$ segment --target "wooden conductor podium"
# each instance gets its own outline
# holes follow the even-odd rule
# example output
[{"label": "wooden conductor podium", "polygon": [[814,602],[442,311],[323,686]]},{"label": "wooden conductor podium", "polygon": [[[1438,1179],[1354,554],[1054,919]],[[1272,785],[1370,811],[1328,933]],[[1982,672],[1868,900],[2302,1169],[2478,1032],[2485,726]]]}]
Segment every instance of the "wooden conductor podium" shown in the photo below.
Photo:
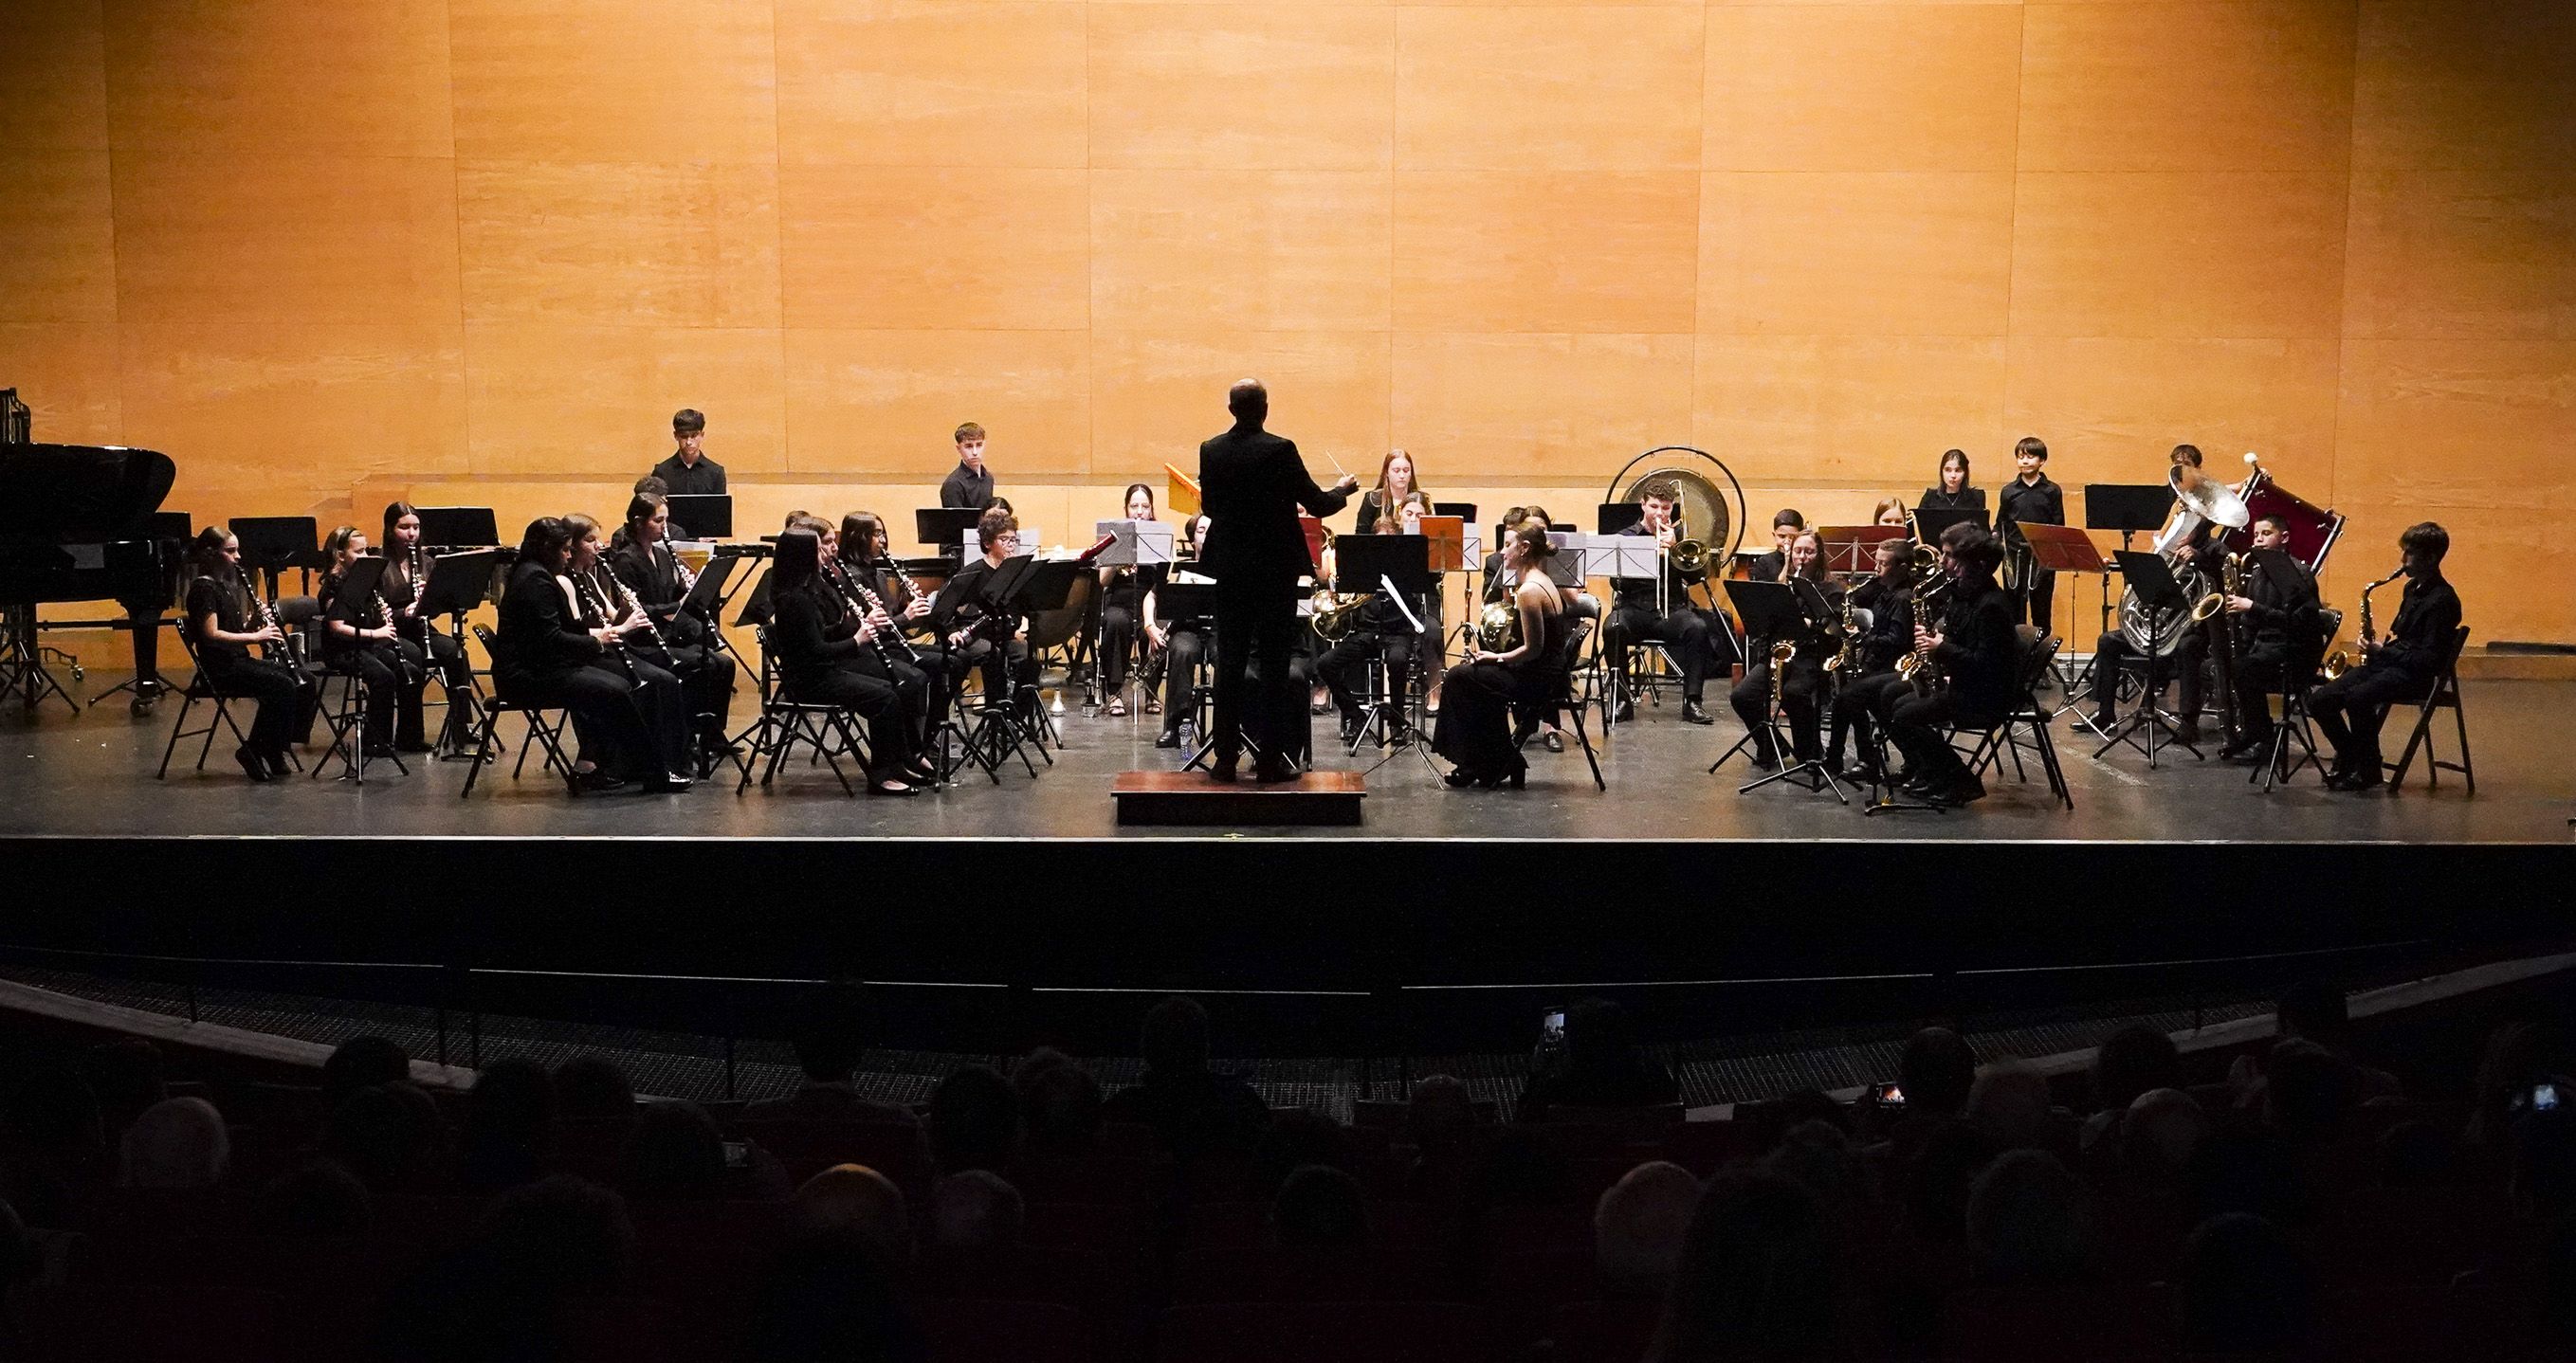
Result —
[{"label": "wooden conductor podium", "polygon": [[1367,786],[1361,773],[1346,771],[1308,771],[1292,781],[1264,784],[1253,782],[1248,771],[1235,783],[1218,783],[1199,771],[1132,770],[1118,774],[1112,789],[1121,826],[1359,826]]}]

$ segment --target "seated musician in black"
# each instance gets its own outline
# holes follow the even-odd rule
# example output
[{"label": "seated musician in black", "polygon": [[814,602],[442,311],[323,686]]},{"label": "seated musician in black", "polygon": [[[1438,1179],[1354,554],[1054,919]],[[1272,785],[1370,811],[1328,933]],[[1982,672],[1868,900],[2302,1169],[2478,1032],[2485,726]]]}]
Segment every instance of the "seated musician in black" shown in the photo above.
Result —
[{"label": "seated musician in black", "polygon": [[2423,522],[2401,534],[2402,574],[2409,579],[2386,639],[2363,645],[2360,665],[2312,691],[2307,705],[2314,722],[2337,754],[2327,784],[2338,791],[2361,792],[2381,787],[2385,779],[2378,734],[2389,706],[2420,702],[2436,685],[2462,616],[2461,601],[2440,570],[2450,545],[2447,531],[2437,523]]},{"label": "seated musician in black", "polygon": [[[1825,756],[1827,768],[1860,781],[1875,780],[1879,750],[1873,736],[1873,718],[1894,702],[1889,688],[1907,685],[1894,669],[1899,658],[1911,649],[1913,640],[1910,595],[1911,540],[1887,540],[1876,546],[1875,575],[1852,590],[1850,602],[1861,636],[1849,645],[1848,662],[1838,673]],[[1847,740],[1857,733],[1860,759],[1857,767],[1844,767]]]},{"label": "seated musician in black", "polygon": [[378,593],[357,594],[341,590],[350,565],[368,549],[367,537],[354,526],[338,526],[324,541],[325,574],[317,594],[323,623],[322,656],[332,667],[356,673],[363,681],[366,701],[363,746],[367,758],[385,757],[397,751],[424,752],[422,701],[427,675],[425,650],[402,637],[388,602]]},{"label": "seated musician in black", "polygon": [[1509,713],[1513,704],[1535,705],[1547,690],[1561,684],[1564,646],[1571,617],[1563,592],[1544,572],[1545,560],[1556,552],[1542,527],[1527,520],[1505,540],[1503,571],[1512,581],[1510,601],[1517,617],[1517,639],[1508,647],[1493,651],[1480,646],[1448,672],[1443,692],[1446,698],[1434,729],[1434,750],[1455,764],[1445,778],[1452,787],[1523,785],[1527,764],[1512,739]]},{"label": "seated musician in black", "polygon": [[[422,613],[423,598],[434,558],[421,547],[422,524],[416,509],[407,502],[396,501],[384,508],[384,551],[389,561],[377,589],[394,611],[396,625],[404,641],[423,652],[431,672],[439,677],[448,699],[440,745],[454,750],[469,742],[473,731],[471,670],[460,642],[450,634],[440,632],[432,619]],[[397,727],[396,747],[406,751],[419,730]]]},{"label": "seated musician in black", "polygon": [[[1541,704],[1516,709],[1516,742],[1525,738],[1520,729],[1536,725],[1535,735],[1549,752],[1564,752],[1562,702],[1552,694]],[[1571,618],[1598,621],[1602,612],[1601,602],[1579,584],[1558,583]],[[1520,516],[1506,515],[1503,531],[1505,541],[1521,520],[1536,525],[1543,534],[1554,531],[1551,515],[1541,504],[1516,509]],[[1485,600],[1489,604],[1506,598],[1511,584],[1499,579],[1500,551],[1487,555]]]},{"label": "seated musician in black", "polygon": [[[2287,554],[2289,525],[2286,517],[2269,511],[2253,520],[2251,546],[2240,574],[2240,593],[2228,598],[2222,620],[2237,632],[2233,672],[2235,730],[2219,756],[2225,761],[2253,761],[2267,744],[2268,695],[2308,684],[2322,651],[2318,588],[2311,572]],[[2260,556],[2267,551],[2281,551],[2278,560]]]},{"label": "seated musician in black", "polygon": [[1026,712],[1032,712],[1036,701],[1037,667],[1027,641],[1025,619],[982,599],[979,593],[990,575],[1019,552],[1018,523],[1012,513],[993,507],[985,511],[975,530],[982,555],[966,563],[942,594],[959,592],[949,613],[935,620],[935,629],[963,670],[972,669],[982,674],[985,705],[998,705],[1014,701]]},{"label": "seated musician in black", "polygon": [[1803,514],[1794,508],[1784,508],[1776,513],[1772,524],[1774,549],[1753,559],[1746,567],[1746,578],[1760,582],[1781,582],[1789,566],[1789,549],[1794,540],[1808,529]]},{"label": "seated musician in black", "polygon": [[[657,627],[627,595],[609,567],[602,525],[585,513],[565,516],[575,535],[567,579],[573,586],[572,600],[583,628],[609,628],[619,640],[608,661],[637,687],[636,699],[670,772],[690,774],[691,709],[687,687],[665,660],[669,652],[659,641]],[[586,745],[595,736],[592,728],[576,714],[574,728]]]},{"label": "seated musician in black", "polygon": [[866,786],[872,795],[909,796],[936,784],[936,775],[916,753],[913,737],[919,727],[895,684],[862,670],[857,663],[883,640],[880,625],[851,611],[837,586],[826,575],[823,538],[809,529],[795,528],[780,537],[773,567],[771,645],[776,651],[783,693],[797,703],[838,705],[858,713],[868,724],[871,763]]},{"label": "seated musician in black", "polygon": [[646,707],[669,713],[673,734],[681,732],[678,696],[646,699],[612,654],[631,630],[602,625],[584,626],[572,576],[578,533],[570,519],[549,516],[529,523],[499,604],[492,674],[498,696],[514,703],[567,710],[588,732],[576,782],[586,789],[608,790],[635,780],[654,792],[686,789],[690,781],[677,770],[677,741],[668,753]]},{"label": "seated musician in black", "polygon": [[726,473],[721,466],[704,455],[703,444],[706,421],[703,414],[693,409],[682,409],[674,415],[672,423],[675,452],[655,466],[650,475],[660,479],[666,492],[675,495],[721,495],[727,491]]},{"label": "seated musician in black", "polygon": [[[1313,663],[1313,671],[1323,682],[1341,715],[1341,740],[1347,744],[1357,739],[1365,716],[1353,682],[1353,670],[1369,657],[1381,657],[1387,677],[1391,717],[1389,742],[1396,747],[1413,742],[1408,717],[1416,652],[1421,648],[1420,633],[1404,612],[1380,590],[1351,611],[1347,632]],[[1421,519],[1430,510],[1426,494],[1415,492],[1404,497],[1390,512],[1377,518],[1364,533],[1422,534]],[[1409,603],[1418,618],[1423,608],[1419,601]]]},{"label": "seated musician in black", "polygon": [[2020,651],[2011,602],[1995,579],[2003,551],[1994,536],[1969,522],[1952,525],[1942,536],[1942,568],[1951,584],[1936,621],[1916,619],[1915,643],[1939,678],[1930,695],[1899,692],[1887,720],[1890,736],[1908,760],[1913,774],[1905,789],[1916,797],[1940,804],[1964,804],[1984,796],[1983,785],[1967,768],[1944,734],[1945,725],[1980,728],[1999,722],[2011,709]]},{"label": "seated musician in black", "polygon": [[[2147,683],[2150,692],[2159,696],[2169,678],[2177,684],[2180,722],[2175,731],[2179,741],[2192,745],[2200,741],[2200,719],[2204,706],[2206,662],[2210,656],[2210,637],[2217,620],[2196,626],[2176,616],[2174,635],[2157,637],[2156,644],[2166,651],[2164,661],[2152,664]],[[2189,601],[2217,587],[2226,528],[2202,518],[2171,552],[2169,562]],[[2114,700],[2123,662],[2144,655],[2144,639],[2133,642],[2124,631],[2116,629],[2099,635],[2093,667],[2092,693],[2096,727],[2108,730],[2114,722]],[[2175,468],[2200,469],[2203,455],[2194,445],[2182,444],[2173,447],[2170,460]]]},{"label": "seated musician in black", "polygon": [[[1795,649],[1781,683],[1781,708],[1789,722],[1794,759],[1802,763],[1819,757],[1820,700],[1824,682],[1824,662],[1832,655],[1836,641],[1830,633],[1837,625],[1843,591],[1825,575],[1819,538],[1809,530],[1793,535],[1785,554],[1790,580],[1807,627],[1791,642]],[[1760,640],[1748,650],[1753,660],[1730,694],[1730,704],[1753,738],[1752,763],[1767,771],[1781,765],[1774,732],[1765,719],[1772,679],[1771,640]]]},{"label": "seated musician in black", "polygon": [[[1155,597],[1168,565],[1147,564],[1099,568],[1101,595],[1099,669],[1108,714],[1119,717],[1127,714],[1125,696],[1128,668],[1140,635],[1144,644],[1144,713],[1157,714],[1163,709],[1153,690],[1154,668],[1169,638],[1157,618]],[[1152,521],[1156,518],[1152,489],[1144,483],[1129,484],[1124,495],[1124,516],[1130,520]]]},{"label": "seated musician in black", "polygon": [[664,497],[639,493],[629,501],[620,545],[609,552],[606,562],[616,581],[654,624],[634,640],[647,660],[678,677],[696,730],[708,752],[723,753],[733,748],[727,731],[737,672],[733,658],[720,646],[716,625],[686,606],[694,580],[670,548],[669,511]]},{"label": "seated musician in black", "polygon": [[[1604,642],[1612,657],[1624,657],[1629,648],[1652,640],[1665,643],[1681,672],[1684,702],[1680,717],[1686,723],[1706,725],[1714,722],[1702,706],[1707,672],[1716,657],[1709,618],[1693,604],[1689,591],[1696,579],[1675,570],[1666,558],[1661,602],[1655,578],[1614,579],[1614,604],[1605,628]],[[1619,533],[1651,538],[1667,551],[1677,540],[1673,516],[1678,494],[1669,482],[1653,482],[1640,489],[1641,520]],[[1616,717],[1623,723],[1634,718],[1632,698],[1622,695]]]},{"label": "seated musician in black", "polygon": [[[243,746],[236,749],[234,759],[253,782],[265,782],[287,775],[289,746],[311,690],[301,671],[285,662],[291,644],[271,618],[253,610],[252,591],[240,567],[238,540],[222,526],[207,526],[191,545],[193,576],[186,589],[183,628],[206,684],[217,696],[255,700],[258,706]],[[253,657],[251,647],[258,645],[267,656]]]},{"label": "seated musician in black", "polygon": [[795,526],[815,534],[820,544],[818,571],[823,585],[835,595],[847,615],[865,622],[865,639],[845,666],[894,687],[902,714],[912,727],[914,752],[926,751],[933,699],[939,695],[930,673],[910,660],[907,640],[901,639],[902,627],[885,606],[882,594],[870,601],[874,586],[858,581],[852,564],[845,556],[838,528],[818,516],[799,519]]},{"label": "seated musician in black", "polygon": [[868,510],[846,513],[836,534],[825,534],[825,560],[854,594],[871,593],[895,664],[888,669],[871,649],[863,666],[874,675],[897,683],[922,724],[925,748],[929,730],[947,710],[962,682],[962,670],[931,629],[932,596],[907,584],[908,576],[895,573],[889,553],[890,535],[883,518]]}]

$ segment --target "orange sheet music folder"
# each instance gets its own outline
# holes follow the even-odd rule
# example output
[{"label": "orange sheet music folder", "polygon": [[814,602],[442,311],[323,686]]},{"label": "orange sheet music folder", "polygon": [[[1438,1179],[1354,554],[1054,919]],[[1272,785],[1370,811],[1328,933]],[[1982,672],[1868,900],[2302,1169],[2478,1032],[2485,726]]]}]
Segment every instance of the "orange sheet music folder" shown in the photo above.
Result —
[{"label": "orange sheet music folder", "polygon": [[1201,509],[1199,484],[1195,478],[1166,462],[1167,482],[1166,505],[1174,515],[1185,518],[1197,515]]},{"label": "orange sheet music folder", "polygon": [[1464,560],[1465,523],[1463,518],[1451,516],[1424,516],[1419,523],[1428,541],[1429,570],[1435,573],[1460,571],[1468,567]]},{"label": "orange sheet music folder", "polygon": [[1324,542],[1325,528],[1322,521],[1318,518],[1301,514],[1298,519],[1309,551],[1310,561],[1320,573]]}]

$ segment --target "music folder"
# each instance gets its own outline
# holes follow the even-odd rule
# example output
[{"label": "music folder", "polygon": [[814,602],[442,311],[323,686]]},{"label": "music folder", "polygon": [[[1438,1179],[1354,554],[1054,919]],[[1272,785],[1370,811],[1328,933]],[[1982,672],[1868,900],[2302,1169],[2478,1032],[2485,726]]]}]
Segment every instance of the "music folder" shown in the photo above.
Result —
[{"label": "music folder", "polygon": [[2106,572],[2107,565],[2100,552],[2082,528],[2038,523],[2024,523],[2022,529],[2025,541],[2031,552],[2033,565],[2042,569],[2083,573]]}]

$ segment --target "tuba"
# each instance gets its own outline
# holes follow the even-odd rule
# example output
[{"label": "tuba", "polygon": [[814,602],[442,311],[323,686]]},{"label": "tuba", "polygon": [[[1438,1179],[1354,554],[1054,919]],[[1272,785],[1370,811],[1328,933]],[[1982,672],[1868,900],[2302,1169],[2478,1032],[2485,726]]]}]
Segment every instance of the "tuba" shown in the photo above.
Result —
[{"label": "tuba", "polygon": [[2155,655],[2168,658],[2181,651],[2192,629],[2224,608],[2224,595],[2216,590],[2203,567],[2178,561],[2174,553],[2207,522],[2233,530],[2249,525],[2252,512],[2237,491],[2183,464],[2171,467],[2167,480],[2178,502],[2177,514],[2151,547],[2168,562],[2189,605],[2178,608],[2150,608],[2138,599],[2133,589],[2124,591],[2120,607],[2120,633],[2135,651],[2146,654],[2152,641]]}]

